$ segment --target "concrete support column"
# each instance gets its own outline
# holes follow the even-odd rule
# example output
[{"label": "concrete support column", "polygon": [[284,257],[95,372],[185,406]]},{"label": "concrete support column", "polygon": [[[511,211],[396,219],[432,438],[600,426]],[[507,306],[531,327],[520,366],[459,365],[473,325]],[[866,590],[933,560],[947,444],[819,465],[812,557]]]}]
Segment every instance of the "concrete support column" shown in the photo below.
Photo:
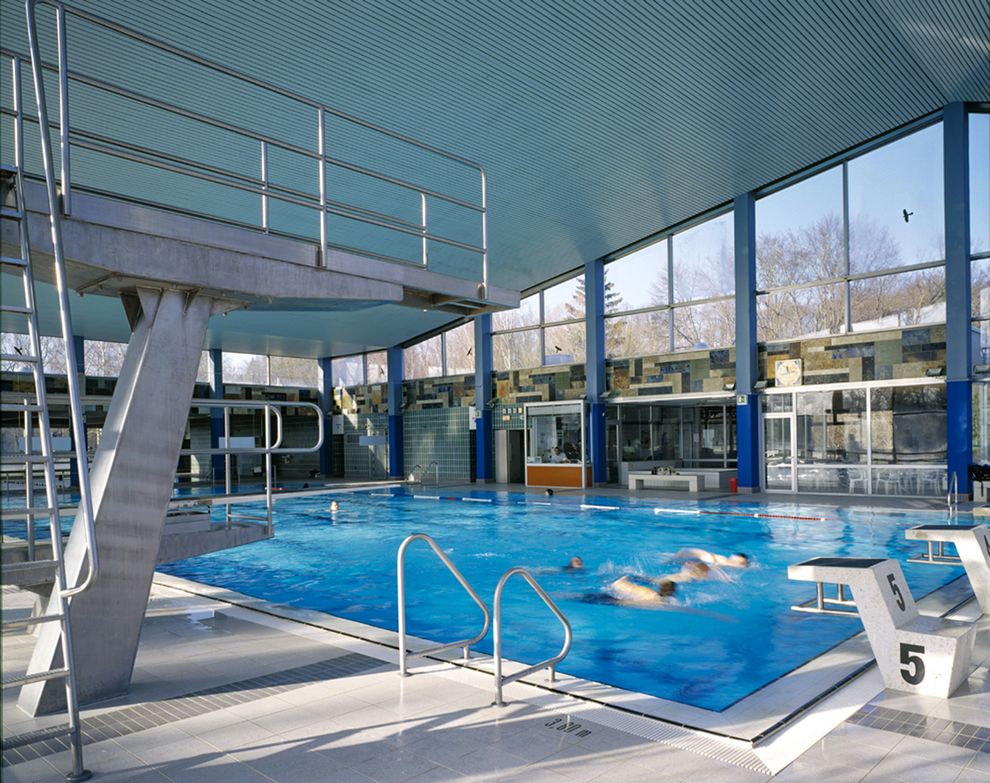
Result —
[{"label": "concrete support column", "polygon": [[475,388],[475,405],[479,415],[476,421],[476,479],[478,483],[494,481],[493,452],[493,355],[492,348],[491,315],[485,314],[476,317],[474,322]]},{"label": "concrete support column", "polygon": [[[210,392],[210,398],[214,400],[223,400],[225,396],[222,369],[222,360],[223,352],[219,349],[208,349],[208,357]],[[214,449],[218,448],[224,431],[223,422],[224,415],[222,409],[212,407],[210,415],[210,446]],[[225,460],[223,455],[215,454],[211,456],[212,481],[222,483],[226,480],[225,471]]]},{"label": "concrete support column", "polygon": [[605,296],[604,263],[601,259],[586,262],[584,271],[585,282],[586,378],[586,393],[589,406],[589,418],[588,437],[589,455],[592,465],[592,480],[594,487],[607,483],[606,447],[606,419],[604,397],[606,390],[605,343],[605,331],[604,318]]},{"label": "concrete support column", "polygon": [[[160,543],[165,513],[171,496],[177,460],[186,426],[207,324],[216,304],[212,298],[173,290],[138,289],[137,295],[127,295],[123,301],[133,330],[90,474],[97,543],[100,548],[101,572],[91,589],[71,600],[71,622],[77,669],[79,702],[85,703],[117,696],[128,690]],[[18,704],[31,715],[64,708],[65,692],[62,681],[51,680],[24,686]],[[29,673],[58,667],[61,658],[59,625],[50,623],[42,626],[28,669]],[[68,585],[78,584],[87,569],[85,531],[79,524],[72,529],[64,554]],[[59,611],[56,599],[46,607],[49,614]]]},{"label": "concrete support column", "polygon": [[402,415],[403,395],[403,348],[399,346],[393,346],[387,349],[387,375],[388,440],[389,454],[389,478],[400,478],[404,477],[403,432],[403,419]]},{"label": "concrete support column", "polygon": [[972,383],[970,229],[968,138],[968,119],[964,103],[953,103],[945,107],[943,121],[944,189],[946,273],[946,362],[947,420],[947,474],[950,482],[953,474],[957,475],[959,494],[969,496],[971,489],[968,468],[972,460]]},{"label": "concrete support column", "polygon": [[760,467],[761,461],[759,429],[760,425],[759,396],[754,393],[754,387],[758,379],[758,363],[756,317],[756,260],[755,198],[751,192],[737,197],[734,202],[735,262],[735,294],[736,391],[738,484],[740,492],[754,492],[760,490]]},{"label": "concrete support column", "polygon": [[318,402],[324,417],[324,443],[319,453],[319,468],[321,475],[325,478],[331,476],[333,471],[333,453],[332,414],[334,402],[332,370],[332,357],[324,357],[319,359],[320,377],[320,384],[318,392],[319,397]]},{"label": "concrete support column", "polygon": [[[76,361],[75,371],[79,377],[79,387],[86,395],[85,361],[85,339],[79,335],[73,335],[74,350]],[[79,476],[78,463],[74,458],[69,461],[70,467],[70,486],[79,487]],[[83,406],[82,425],[82,432],[78,435],[83,443],[87,443],[87,430],[85,412],[85,406]],[[71,447],[74,451],[77,434],[70,430],[71,439],[70,441]],[[71,368],[67,368],[67,373],[74,370]]]}]

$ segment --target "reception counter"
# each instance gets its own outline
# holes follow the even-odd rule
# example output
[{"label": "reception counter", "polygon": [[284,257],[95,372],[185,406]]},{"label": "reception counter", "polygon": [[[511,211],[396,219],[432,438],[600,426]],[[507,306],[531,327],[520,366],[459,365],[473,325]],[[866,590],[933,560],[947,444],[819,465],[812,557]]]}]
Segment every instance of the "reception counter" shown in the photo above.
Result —
[{"label": "reception counter", "polygon": [[[527,463],[526,468],[526,486],[562,488],[577,487],[592,487],[592,469],[590,465],[582,465],[578,463]],[[585,473],[585,479],[582,483],[582,469]]]}]

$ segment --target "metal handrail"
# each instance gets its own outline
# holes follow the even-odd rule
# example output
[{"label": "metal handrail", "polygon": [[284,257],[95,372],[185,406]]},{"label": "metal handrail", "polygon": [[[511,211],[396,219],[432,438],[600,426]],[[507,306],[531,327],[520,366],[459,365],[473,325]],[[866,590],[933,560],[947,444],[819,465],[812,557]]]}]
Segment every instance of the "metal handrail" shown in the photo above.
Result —
[{"label": "metal handrail", "polygon": [[[499,580],[495,590],[493,606],[494,610],[494,654],[496,701],[496,706],[504,706],[502,695],[504,685],[519,680],[544,668],[549,668],[549,682],[555,682],[556,665],[566,657],[569,652],[572,641],[572,629],[566,617],[526,568],[517,566],[506,571]],[[502,637],[501,614],[501,601],[504,588],[509,579],[516,574],[522,575],[537,594],[563,625],[565,635],[564,644],[557,655],[510,675],[502,675],[503,660],[501,650]]]},{"label": "metal handrail", "polygon": [[958,476],[956,472],[952,472],[950,480],[948,485],[947,500],[948,513],[950,518],[954,516],[958,513]]},{"label": "metal handrail", "polygon": [[[407,676],[407,658],[412,657],[421,657],[457,647],[463,647],[464,659],[468,660],[470,647],[478,643],[487,635],[491,622],[491,614],[484,602],[432,537],[423,533],[409,535],[402,543],[397,551],[397,579],[399,654],[399,676]],[[414,652],[407,651],[406,643],[405,590],[404,565],[405,553],[412,542],[418,540],[425,541],[484,613],[484,623],[481,632],[474,637],[450,643],[436,645]]]},{"label": "metal handrail", "polygon": [[[469,159],[361,119],[331,107],[107,19],[56,0],[25,0],[29,40],[36,79],[44,69],[58,73],[62,201],[63,214],[71,214],[70,149],[74,146],[258,194],[260,201],[260,230],[269,231],[270,198],[320,210],[320,266],[327,266],[329,242],[327,214],[422,238],[421,258],[416,262],[362,250],[357,252],[393,262],[398,261],[428,268],[428,242],[436,242],[480,254],[482,266],[481,295],[488,295],[487,176],[482,166]],[[285,141],[81,73],[68,71],[65,15],[75,17],[139,43],[315,111],[317,137],[315,149]],[[70,81],[216,128],[258,143],[260,178],[246,176],[241,172],[223,169],[71,127],[68,114],[68,89]],[[480,204],[337,158],[327,152],[326,117],[331,116],[476,171],[479,178]],[[398,187],[418,195],[419,223],[331,199],[327,192],[327,167],[334,167]],[[481,214],[481,245],[477,245],[429,232],[427,217],[427,199],[440,200]],[[270,177],[270,148],[278,148],[316,162],[319,179],[315,194],[275,184]],[[41,62],[37,38],[36,5],[49,5],[56,10],[58,66]],[[39,115],[44,136],[53,125]],[[16,53],[4,51],[4,56],[15,57]]]},{"label": "metal handrail", "polygon": [[439,469],[439,465],[437,461],[432,461],[427,465],[426,469],[429,470],[429,468],[433,467],[435,471],[435,483],[437,488],[439,488],[440,484]]},{"label": "metal handrail", "polygon": [[[62,206],[56,189],[54,164],[45,93],[37,33],[33,11],[34,0],[25,0],[29,23],[27,29],[39,125],[43,132],[39,134],[45,178],[54,264],[54,273],[66,366],[71,369],[77,366],[66,275],[61,223]],[[100,568],[85,440],[77,436],[74,440],[80,495],[79,509],[86,545],[87,574],[80,583],[60,591],[65,598],[71,598],[87,590],[99,575]],[[82,391],[77,373],[69,371],[67,375],[70,407],[70,420],[73,432],[80,433],[84,431],[81,403]],[[60,65],[64,65],[64,50],[65,40],[64,15],[60,10],[56,17]],[[68,101],[65,82],[60,77],[59,84],[60,104],[60,122],[67,126]],[[61,151],[63,197],[68,198],[65,194],[69,167],[67,144],[63,141]],[[16,154],[23,174],[23,135],[18,133]],[[19,100],[20,88],[19,69],[15,69],[14,90]],[[45,391],[43,382],[38,389],[39,405],[43,405]],[[18,117],[22,122],[23,112],[18,104]]]}]

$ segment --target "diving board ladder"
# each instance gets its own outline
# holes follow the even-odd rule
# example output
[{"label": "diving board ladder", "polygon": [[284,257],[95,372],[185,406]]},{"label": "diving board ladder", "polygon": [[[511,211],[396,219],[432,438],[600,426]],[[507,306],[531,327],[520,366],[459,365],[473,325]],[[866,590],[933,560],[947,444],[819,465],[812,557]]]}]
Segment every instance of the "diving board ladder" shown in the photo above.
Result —
[{"label": "diving board ladder", "polygon": [[[46,179],[54,261],[54,279],[58,297],[61,333],[65,351],[72,428],[78,471],[80,502],[72,525],[80,524],[86,540],[87,573],[80,584],[68,587],[63,552],[62,521],[58,505],[58,489],[40,335],[24,187],[23,113],[21,107],[20,60],[12,58],[14,121],[14,165],[0,168],[0,219],[15,223],[20,256],[2,258],[2,271],[20,277],[24,294],[21,303],[0,305],[5,320],[19,320],[26,327],[29,353],[0,354],[0,360],[29,365],[35,392],[16,401],[0,401],[0,410],[21,415],[26,435],[23,454],[16,458],[25,465],[25,508],[20,511],[26,522],[25,535],[21,563],[3,565],[3,584],[31,585],[40,576],[54,577],[53,597],[41,614],[2,622],[3,631],[28,629],[46,623],[59,623],[60,630],[61,664],[49,669],[4,675],[2,684],[5,689],[62,678],[65,684],[68,724],[44,731],[45,738],[68,736],[73,768],[65,775],[68,781],[85,781],[93,774],[84,768],[76,683],[76,671],[69,619],[72,598],[90,588],[99,571],[82,415],[81,396],[71,324],[60,221],[60,206],[55,184],[51,142],[47,133],[40,133]],[[50,542],[44,547],[38,546],[32,535],[37,517],[49,519]],[[41,465],[45,487],[46,505],[38,508],[32,499],[36,467]],[[41,453],[35,453],[32,425],[36,419]],[[40,61],[34,56],[35,78],[41,79]],[[48,128],[47,116],[40,116],[42,128]],[[39,103],[39,114],[47,115],[43,101]]]}]

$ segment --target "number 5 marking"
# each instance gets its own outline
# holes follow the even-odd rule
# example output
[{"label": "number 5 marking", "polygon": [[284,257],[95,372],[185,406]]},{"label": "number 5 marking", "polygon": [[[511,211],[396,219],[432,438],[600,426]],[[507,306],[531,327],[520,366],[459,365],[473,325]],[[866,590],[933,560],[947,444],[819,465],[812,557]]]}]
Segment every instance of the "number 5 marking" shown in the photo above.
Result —
[{"label": "number 5 marking", "polygon": [[914,685],[918,685],[924,680],[925,674],[925,667],[923,659],[921,657],[925,651],[925,647],[921,645],[915,645],[904,643],[900,643],[900,662],[911,667],[911,671],[905,668],[901,668],[901,675],[905,682]]},{"label": "number 5 marking", "polygon": [[900,589],[895,580],[895,575],[891,573],[887,575],[887,579],[896,601],[898,607],[901,611],[905,611],[905,602]]}]

